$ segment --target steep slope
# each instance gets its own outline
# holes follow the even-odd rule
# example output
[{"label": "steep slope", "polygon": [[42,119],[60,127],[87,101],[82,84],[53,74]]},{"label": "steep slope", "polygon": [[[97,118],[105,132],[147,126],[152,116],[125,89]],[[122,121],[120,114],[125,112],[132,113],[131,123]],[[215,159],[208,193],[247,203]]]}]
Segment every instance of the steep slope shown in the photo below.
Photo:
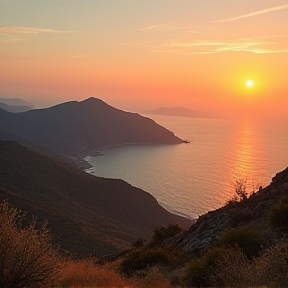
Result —
[{"label": "steep slope", "polygon": [[183,142],[171,132],[156,123],[152,120],[139,115],[122,111],[112,107],[99,99],[94,98],[90,98],[81,102],[74,101],[65,103],[46,109],[38,109],[16,114],[9,113],[0,109],[0,130],[9,132],[30,140],[39,145],[47,147],[57,153],[71,157],[85,156],[90,152],[105,146],[132,143],[175,144]]},{"label": "steep slope", "polygon": [[[191,226],[189,230],[166,241],[170,244],[173,244],[184,250],[189,255],[200,255],[215,245],[225,232],[233,228],[239,228],[239,227],[251,229],[259,232],[263,240],[263,244],[268,246],[280,240],[287,238],[287,232],[278,227],[273,227],[270,222],[270,215],[272,210],[275,205],[279,204],[283,197],[288,197],[288,167],[285,170],[277,174],[272,180],[271,184],[255,193],[250,196],[247,200],[239,202],[232,202],[219,209],[200,216],[195,225]],[[283,213],[283,217],[287,217],[287,213]],[[283,221],[287,223],[288,219]]]},{"label": "steep slope", "polygon": [[54,242],[61,244],[61,249],[82,255],[94,252],[99,256],[115,253],[127,248],[139,237],[148,238],[152,232],[152,228],[170,223],[178,223],[187,227],[190,221],[172,214],[163,209],[151,195],[120,180],[113,180],[95,177],[83,172],[76,168],[34,152],[12,141],[0,141],[0,199],[7,199],[22,210],[34,215],[38,215],[39,220],[47,219],[51,228]]}]

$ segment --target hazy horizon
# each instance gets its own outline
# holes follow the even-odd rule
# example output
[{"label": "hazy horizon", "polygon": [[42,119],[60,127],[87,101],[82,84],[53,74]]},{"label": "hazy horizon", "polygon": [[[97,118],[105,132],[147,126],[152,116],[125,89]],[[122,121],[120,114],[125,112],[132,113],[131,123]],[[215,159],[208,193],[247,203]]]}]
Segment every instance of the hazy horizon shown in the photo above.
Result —
[{"label": "hazy horizon", "polygon": [[183,107],[195,110],[216,112],[238,117],[248,115],[285,118],[287,114],[288,98],[288,86],[285,72],[288,62],[288,2],[279,0],[231,1],[222,0],[214,3],[210,1],[197,2],[186,0],[178,1],[174,0],[144,1],[120,0],[98,1],[86,0],[38,1],[0,0],[0,34],[1,52],[0,56],[2,73],[0,80],[1,88],[0,97],[23,98],[38,107],[46,107],[73,100],[80,101],[92,96],[103,100],[114,107],[128,111],[145,111],[161,107]]}]

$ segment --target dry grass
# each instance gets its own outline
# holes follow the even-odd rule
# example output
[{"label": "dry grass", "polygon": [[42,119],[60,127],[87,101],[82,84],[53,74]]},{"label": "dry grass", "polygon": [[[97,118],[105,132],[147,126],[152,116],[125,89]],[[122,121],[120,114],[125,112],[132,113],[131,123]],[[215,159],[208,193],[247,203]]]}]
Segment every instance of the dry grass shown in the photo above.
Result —
[{"label": "dry grass", "polygon": [[65,288],[71,287],[75,288],[86,287],[113,287],[117,288],[124,287],[124,281],[121,277],[116,271],[114,265],[110,264],[104,265],[96,265],[93,259],[88,260],[74,261],[68,261],[63,263],[61,269],[61,275],[60,284]]},{"label": "dry grass", "polygon": [[288,243],[279,243],[279,244],[264,251],[259,257],[249,260],[243,251],[239,248],[230,249],[222,258],[220,262],[219,260],[218,266],[214,272],[217,277],[217,280],[222,282],[223,286],[228,287],[271,287],[284,288],[288,287]]},{"label": "dry grass", "polygon": [[113,288],[156,288],[169,288],[173,287],[164,278],[158,267],[154,267],[145,273],[145,275],[140,275],[129,278],[122,277],[117,270],[119,264],[118,262],[110,263],[103,265],[96,265],[94,259],[88,259],[90,260],[68,261],[62,263],[59,284],[64,288],[72,288],[93,287],[102,288],[106,287]]}]

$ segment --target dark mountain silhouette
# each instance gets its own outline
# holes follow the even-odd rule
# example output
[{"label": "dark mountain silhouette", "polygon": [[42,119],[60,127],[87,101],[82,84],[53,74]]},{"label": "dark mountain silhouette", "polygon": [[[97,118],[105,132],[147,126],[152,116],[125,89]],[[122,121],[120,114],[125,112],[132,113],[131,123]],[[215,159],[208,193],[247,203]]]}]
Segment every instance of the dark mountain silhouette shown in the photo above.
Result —
[{"label": "dark mountain silhouette", "polygon": [[22,99],[14,98],[0,98],[0,108],[5,110],[9,112],[16,113],[25,112],[31,110],[35,108],[34,105]]},{"label": "dark mountain silhouette", "polygon": [[47,219],[51,228],[54,243],[60,244],[62,251],[68,251],[81,255],[86,255],[95,252],[98,257],[112,253],[117,253],[131,247],[131,243],[141,237],[148,239],[151,235],[153,228],[171,223],[178,223],[183,226],[188,226],[191,222],[168,212],[159,205],[154,197],[140,189],[136,188],[121,180],[106,179],[90,175],[74,167],[34,152],[13,141],[0,141],[0,199],[7,199],[13,204],[29,214],[37,215],[39,221]]},{"label": "dark mountain silhouette", "polygon": [[13,114],[0,109],[0,131],[5,131],[29,140],[36,144],[50,149],[57,153],[71,157],[79,157],[85,156],[93,150],[112,145],[118,145],[130,143],[149,144],[176,144],[183,141],[175,136],[172,132],[157,124],[151,119],[132,113],[122,111],[112,107],[99,99],[94,98],[90,98],[81,102],[74,101],[61,104],[50,108],[33,110],[22,113]]},{"label": "dark mountain silhouette", "polygon": [[160,115],[173,116],[189,117],[194,118],[223,118],[223,115],[217,114],[218,113],[207,112],[195,110],[187,109],[189,108],[179,107],[167,108],[161,107],[163,108],[158,108],[147,112],[145,113],[152,114]]}]

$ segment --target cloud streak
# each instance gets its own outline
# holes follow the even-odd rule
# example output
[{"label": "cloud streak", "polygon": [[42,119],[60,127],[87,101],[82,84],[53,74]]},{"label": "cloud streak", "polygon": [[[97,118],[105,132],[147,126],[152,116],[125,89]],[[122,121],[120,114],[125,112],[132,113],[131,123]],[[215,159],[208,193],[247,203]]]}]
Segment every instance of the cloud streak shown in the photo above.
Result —
[{"label": "cloud streak", "polygon": [[67,33],[71,31],[65,31],[49,29],[38,28],[30,27],[26,27],[8,26],[0,26],[0,33],[9,34],[13,33],[14,34],[26,34],[24,35],[30,34],[49,33]]},{"label": "cloud streak", "polygon": [[151,25],[140,29],[139,31],[186,31],[190,33],[196,33],[194,34],[202,33],[193,29],[189,26],[178,26],[171,24],[159,24],[157,25]]},{"label": "cloud streak", "polygon": [[257,11],[242,15],[232,18],[222,20],[214,21],[216,23],[229,22],[241,19],[246,18],[252,17],[264,14],[270,13],[275,11],[288,9],[288,5],[282,5],[278,6],[270,8]]},{"label": "cloud streak", "polygon": [[213,40],[186,42],[175,41],[154,47],[154,51],[162,53],[170,53],[193,54],[214,54],[224,52],[249,52],[259,54],[286,53],[288,53],[288,36],[268,36],[262,38],[258,37],[252,38],[241,38],[230,40],[225,40],[215,41]]}]

